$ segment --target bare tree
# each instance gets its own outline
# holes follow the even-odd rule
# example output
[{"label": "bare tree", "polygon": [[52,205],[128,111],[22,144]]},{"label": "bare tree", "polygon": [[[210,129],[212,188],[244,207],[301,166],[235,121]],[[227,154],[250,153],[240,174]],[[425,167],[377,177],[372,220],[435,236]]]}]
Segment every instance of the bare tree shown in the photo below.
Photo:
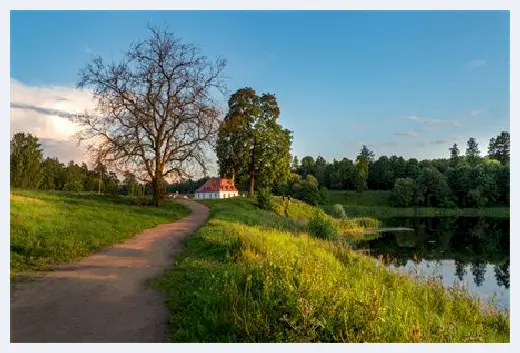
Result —
[{"label": "bare tree", "polygon": [[73,118],[81,126],[77,138],[81,141],[88,141],[87,150],[97,158],[122,170],[131,170],[140,178],[152,182],[154,205],[159,206],[159,182],[166,177],[192,177],[189,167],[200,167],[205,175],[207,170],[207,159],[205,153],[214,144],[222,112],[212,95],[216,93],[224,94],[222,71],[227,63],[222,59],[211,61],[201,54],[196,46],[183,43],[166,29],[150,27],[151,35],[148,39],[132,44],[120,63],[105,63],[99,56],[81,70],[78,88],[92,89],[96,108]]}]

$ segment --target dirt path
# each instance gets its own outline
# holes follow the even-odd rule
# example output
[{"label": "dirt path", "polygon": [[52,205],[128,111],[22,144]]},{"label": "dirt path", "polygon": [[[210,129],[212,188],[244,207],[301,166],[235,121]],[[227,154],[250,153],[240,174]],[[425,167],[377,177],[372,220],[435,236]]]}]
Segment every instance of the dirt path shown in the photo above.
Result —
[{"label": "dirt path", "polygon": [[166,338],[168,312],[161,295],[147,286],[147,280],[158,276],[173,264],[173,257],[180,251],[183,239],[193,232],[207,220],[209,213],[207,207],[193,201],[183,200],[181,202],[193,211],[190,215],[174,223],[162,225],[145,231],[133,238],[73,264],[61,265],[36,280],[19,284],[11,300],[11,342],[164,342]]}]

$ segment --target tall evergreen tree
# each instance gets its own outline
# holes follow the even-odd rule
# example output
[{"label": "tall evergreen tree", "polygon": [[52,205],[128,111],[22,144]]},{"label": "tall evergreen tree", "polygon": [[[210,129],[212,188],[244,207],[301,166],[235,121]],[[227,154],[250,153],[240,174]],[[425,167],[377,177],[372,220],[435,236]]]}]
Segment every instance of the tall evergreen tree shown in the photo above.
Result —
[{"label": "tall evergreen tree", "polygon": [[372,164],[374,161],[375,155],[373,151],[369,150],[367,146],[365,145],[363,145],[360,152],[360,155],[364,157],[368,165]]},{"label": "tall evergreen tree", "polygon": [[478,144],[475,139],[476,138],[470,137],[468,141],[467,142],[466,154],[465,155],[467,159],[470,164],[475,164],[478,159],[480,155],[480,151],[478,147]]},{"label": "tall evergreen tree", "polygon": [[460,152],[457,144],[455,143],[450,149],[449,147],[450,155],[450,164],[451,166],[455,166],[458,165]]},{"label": "tall evergreen tree", "polygon": [[12,187],[25,188],[38,188],[42,180],[42,167],[41,167],[43,156],[41,145],[36,137],[30,134],[20,133],[16,133],[11,140],[10,167],[10,182]]},{"label": "tall evergreen tree", "polygon": [[488,149],[488,156],[499,161],[503,164],[507,164],[510,160],[510,133],[506,131],[502,131],[499,135],[494,138],[490,138]]}]

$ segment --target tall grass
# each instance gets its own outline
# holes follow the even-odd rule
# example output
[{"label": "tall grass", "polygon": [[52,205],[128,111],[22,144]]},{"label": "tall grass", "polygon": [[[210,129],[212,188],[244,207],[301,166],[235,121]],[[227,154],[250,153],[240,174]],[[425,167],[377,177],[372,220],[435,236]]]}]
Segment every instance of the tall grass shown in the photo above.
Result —
[{"label": "tall grass", "polygon": [[258,209],[248,200],[214,200],[205,202],[212,209],[209,223],[187,239],[186,248],[174,266],[157,283],[165,293],[170,311],[170,340],[177,342],[509,342],[509,316],[491,309],[483,312],[481,305],[462,288],[445,289],[439,281],[412,278],[389,270],[372,258],[356,253],[344,244],[311,238],[304,231],[304,226],[296,220]]},{"label": "tall grass", "polygon": [[147,228],[153,227],[159,224],[172,222],[188,214],[189,210],[182,205],[169,201],[159,208],[134,206],[131,198],[108,198],[104,196],[13,190],[10,196],[10,266],[12,275],[24,271],[45,269],[46,265],[80,258],[91,254],[100,248],[119,242]]}]

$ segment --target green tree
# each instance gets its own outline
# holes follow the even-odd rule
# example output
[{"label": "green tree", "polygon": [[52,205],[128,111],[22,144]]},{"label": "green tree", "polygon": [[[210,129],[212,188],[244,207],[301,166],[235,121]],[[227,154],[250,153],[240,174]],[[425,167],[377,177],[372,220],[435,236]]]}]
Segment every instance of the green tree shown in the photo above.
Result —
[{"label": "green tree", "polygon": [[298,183],[293,184],[291,191],[291,194],[293,197],[303,201],[311,205],[317,205],[322,204],[323,200],[322,195],[319,190],[317,186],[304,180]]},{"label": "green tree", "polygon": [[394,155],[389,158],[389,162],[391,166],[391,169],[393,177],[391,180],[391,184],[390,188],[391,188],[396,178],[405,178],[406,176],[406,162],[403,157],[398,157]]},{"label": "green tree", "polygon": [[369,150],[367,146],[365,145],[363,145],[360,152],[360,155],[364,157],[366,161],[367,165],[369,165],[374,162],[374,158],[375,156],[373,151]]},{"label": "green tree", "polygon": [[510,161],[510,133],[506,131],[502,131],[499,135],[495,137],[490,139],[488,149],[488,156],[499,161],[504,165]]},{"label": "green tree", "polygon": [[412,206],[414,199],[415,194],[416,186],[415,180],[408,178],[400,178],[396,179],[393,191],[393,195],[396,205],[400,207],[408,207]]},{"label": "green tree", "polygon": [[[106,193],[112,195],[117,195],[119,190],[119,180],[117,176],[114,172],[110,171],[107,176],[105,181],[106,189]],[[165,190],[164,182],[165,184],[164,178],[161,179],[160,187]],[[158,195],[162,196],[164,195],[164,191]]]},{"label": "green tree", "polygon": [[298,157],[296,156],[294,156],[292,162],[292,171],[290,172],[298,174],[299,172],[300,167]]},{"label": "green tree", "polygon": [[133,196],[137,196],[139,188],[139,185],[135,175],[132,173],[128,171],[124,172],[124,177],[123,184],[126,190],[128,195]]},{"label": "green tree", "polygon": [[465,155],[468,161],[471,165],[475,165],[476,164],[478,160],[480,155],[480,151],[478,147],[478,144],[475,139],[476,138],[470,137],[468,141],[467,142],[466,154]]},{"label": "green tree", "polygon": [[472,186],[471,175],[470,176],[471,167],[467,165],[462,164],[454,168],[449,168],[446,173],[446,178],[449,188],[450,188],[456,205],[460,207],[467,207],[467,196]]},{"label": "green tree", "polygon": [[275,96],[270,94],[257,95],[253,88],[241,88],[234,93],[228,101],[229,111],[220,127],[217,141],[216,152],[218,159],[220,176],[237,176],[239,181],[247,180],[250,198],[254,196],[255,185],[256,181],[261,187],[272,186],[276,182],[285,183],[290,172],[290,160],[291,132],[277,123],[280,112]]},{"label": "green tree", "polygon": [[363,191],[367,189],[368,171],[368,161],[364,155],[360,154],[357,158],[355,166],[355,173],[356,171],[354,182],[356,191],[358,194],[358,202],[360,196],[363,192]]},{"label": "green tree", "polygon": [[445,206],[448,200],[449,193],[450,191],[445,176],[435,168],[428,167],[422,169],[420,174],[416,182],[417,186],[416,193],[416,201],[418,205],[423,206],[441,207]]},{"label": "green tree", "polygon": [[41,167],[43,156],[41,145],[36,137],[30,134],[20,133],[16,133],[11,140],[10,146],[11,150],[10,157],[10,181],[11,187],[26,188],[38,188],[42,180],[42,167]]},{"label": "green tree", "polygon": [[65,181],[64,190],[76,192],[80,192],[84,191],[85,180],[84,179],[84,174],[82,168],[76,164],[71,160],[65,170]]},{"label": "green tree", "polygon": [[306,156],[302,159],[301,164],[301,176],[305,178],[307,174],[314,174],[315,172],[315,161],[313,157],[309,156]]},{"label": "green tree", "polygon": [[406,161],[406,165],[405,170],[406,168],[406,172],[405,174],[407,178],[410,178],[415,180],[418,176],[420,172],[420,169],[418,160],[414,158],[410,158],[410,159]]},{"label": "green tree", "polygon": [[42,166],[42,181],[39,187],[46,190],[61,190],[63,187],[62,177],[64,173],[63,164],[62,166],[57,158],[48,158],[43,161]]},{"label": "green tree", "polygon": [[459,162],[459,158],[460,152],[456,143],[451,147],[449,148],[450,154],[450,165],[453,167],[457,166]]},{"label": "green tree", "polygon": [[326,160],[321,156],[317,156],[314,167],[314,174],[313,174],[316,178],[320,186],[325,184],[325,176],[327,164]]},{"label": "green tree", "polygon": [[382,156],[377,159],[369,169],[368,185],[370,189],[383,190],[387,190],[392,188],[395,180],[394,173],[391,163],[387,156]]}]

